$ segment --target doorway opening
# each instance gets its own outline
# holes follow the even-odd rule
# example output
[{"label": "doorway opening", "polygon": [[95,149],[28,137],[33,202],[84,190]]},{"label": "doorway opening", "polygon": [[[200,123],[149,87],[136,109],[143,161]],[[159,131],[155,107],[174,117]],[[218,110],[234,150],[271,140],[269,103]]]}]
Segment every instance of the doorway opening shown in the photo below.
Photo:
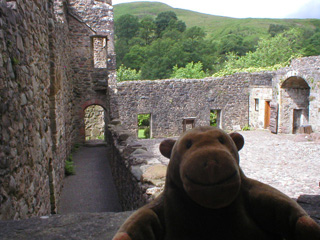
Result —
[{"label": "doorway opening", "polygon": [[293,112],[293,134],[296,134],[297,133],[299,128],[303,125],[303,120],[302,109],[294,109]]},{"label": "doorway opening", "polygon": [[298,76],[293,76],[285,80],[281,86],[280,96],[281,100],[280,122],[279,127],[281,128],[281,132],[286,133],[293,133],[293,134],[297,133],[299,128],[303,125],[308,125],[309,119],[309,104],[310,88],[307,82],[302,78]]},{"label": "doorway opening", "polygon": [[270,101],[265,101],[265,111],[264,124],[264,128],[267,129],[270,127],[270,118],[271,110]]},{"label": "doorway opening", "polygon": [[151,137],[151,114],[149,113],[147,114],[138,114],[138,138],[141,139],[150,139]]},{"label": "doorway opening", "polygon": [[217,109],[214,109],[210,110],[210,126],[221,128],[221,110]]},{"label": "doorway opening", "polygon": [[91,140],[105,140],[105,118],[106,116],[104,108],[99,105],[92,105],[87,107],[84,111],[85,111],[85,115],[84,119],[85,123],[85,139],[86,141]]}]

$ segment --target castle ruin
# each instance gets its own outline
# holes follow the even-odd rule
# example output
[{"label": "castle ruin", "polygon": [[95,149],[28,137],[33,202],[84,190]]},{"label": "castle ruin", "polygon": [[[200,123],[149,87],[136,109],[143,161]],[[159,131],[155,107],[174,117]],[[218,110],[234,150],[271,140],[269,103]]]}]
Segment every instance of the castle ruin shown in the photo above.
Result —
[{"label": "castle ruin", "polygon": [[274,72],[241,73],[219,78],[192,79],[116,82],[113,22],[113,9],[111,0],[59,0],[39,1],[18,0],[12,1],[0,0],[0,118],[0,219],[20,219],[56,213],[64,175],[64,165],[75,143],[85,141],[86,130],[85,121],[85,109],[96,104],[103,109],[106,135],[108,131],[108,123],[115,119],[119,119],[125,129],[136,137],[138,129],[137,118],[138,114],[150,114],[151,137],[162,137],[179,135],[183,130],[183,123],[190,123],[194,125],[209,125],[211,111],[216,111],[218,126],[227,130],[240,129],[246,125],[258,128],[268,128],[275,133],[297,133],[308,127],[315,132],[320,132],[320,56],[293,60],[290,66]]}]

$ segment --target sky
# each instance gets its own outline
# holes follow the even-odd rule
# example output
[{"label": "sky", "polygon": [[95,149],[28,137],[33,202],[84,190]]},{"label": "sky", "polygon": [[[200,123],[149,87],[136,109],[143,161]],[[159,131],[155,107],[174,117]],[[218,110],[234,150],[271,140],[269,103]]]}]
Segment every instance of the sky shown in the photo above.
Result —
[{"label": "sky", "polygon": [[[181,0],[144,0],[142,1],[155,2],[162,2],[172,7],[190,10],[214,15],[238,18],[316,18],[320,19],[320,0],[254,0]],[[112,0],[113,6],[120,3],[137,2],[137,0]]]}]

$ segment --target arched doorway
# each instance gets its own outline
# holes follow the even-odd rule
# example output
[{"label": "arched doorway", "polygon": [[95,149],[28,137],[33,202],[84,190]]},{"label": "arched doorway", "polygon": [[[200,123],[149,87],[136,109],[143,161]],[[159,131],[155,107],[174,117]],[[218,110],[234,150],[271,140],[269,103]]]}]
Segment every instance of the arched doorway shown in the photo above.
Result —
[{"label": "arched doorway", "polygon": [[105,102],[99,99],[93,99],[85,102],[81,104],[81,109],[79,113],[80,126],[79,128],[80,132],[79,140],[82,142],[88,140],[93,140],[98,139],[105,140],[107,128],[107,124],[109,120],[109,113]]},{"label": "arched doorway", "polygon": [[302,77],[296,76],[292,76],[287,79],[282,83],[280,93],[280,128],[281,132],[286,133],[291,133],[296,134],[299,128],[304,125],[308,125],[309,119],[309,102],[310,88],[308,84]]},{"label": "arched doorway", "polygon": [[85,140],[105,140],[105,112],[104,108],[98,105],[90,105],[84,110],[85,136]]}]

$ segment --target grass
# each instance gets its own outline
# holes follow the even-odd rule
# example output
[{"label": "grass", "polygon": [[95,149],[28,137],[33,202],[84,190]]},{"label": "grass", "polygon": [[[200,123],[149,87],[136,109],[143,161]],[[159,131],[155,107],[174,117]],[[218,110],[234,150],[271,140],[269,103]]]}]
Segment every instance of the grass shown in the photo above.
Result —
[{"label": "grass", "polygon": [[138,138],[141,139],[146,139],[144,132],[146,130],[142,129],[138,129]]},{"label": "grass", "polygon": [[71,153],[65,163],[65,174],[66,176],[75,175],[74,163],[73,160],[72,155]]}]

